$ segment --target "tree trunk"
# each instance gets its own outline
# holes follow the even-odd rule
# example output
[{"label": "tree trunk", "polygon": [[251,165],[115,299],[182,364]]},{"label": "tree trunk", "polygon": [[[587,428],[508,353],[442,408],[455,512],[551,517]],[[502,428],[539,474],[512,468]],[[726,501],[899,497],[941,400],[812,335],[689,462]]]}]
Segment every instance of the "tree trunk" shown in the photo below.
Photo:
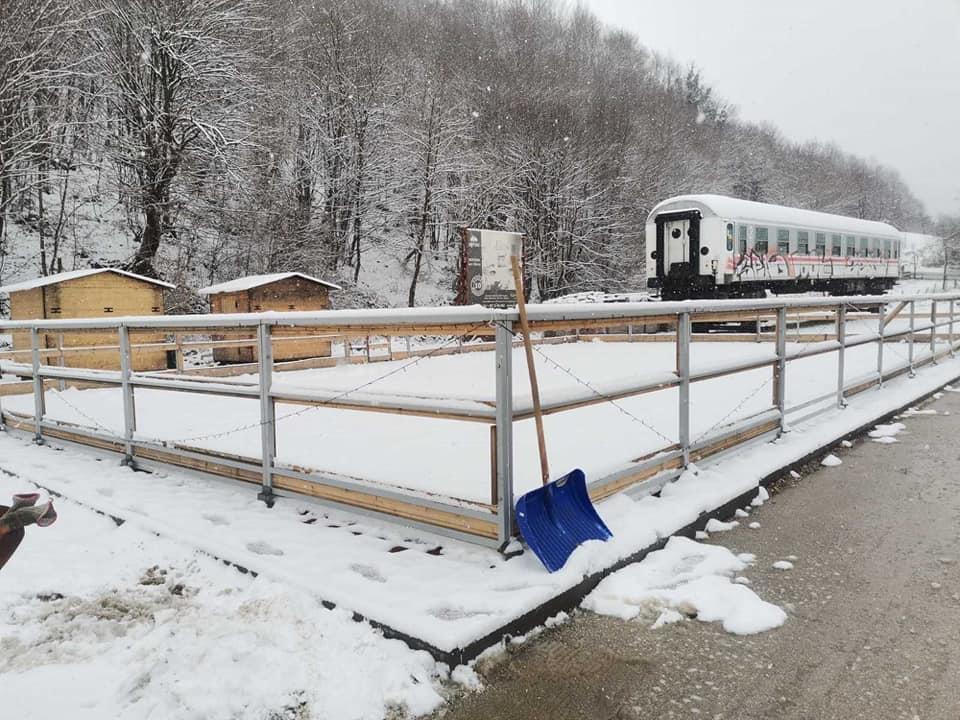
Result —
[{"label": "tree trunk", "polygon": [[154,267],[153,262],[159,249],[163,231],[162,222],[163,215],[159,199],[154,199],[144,207],[145,225],[136,255],[129,265],[127,269],[132,272],[149,277],[156,277],[157,273]]}]

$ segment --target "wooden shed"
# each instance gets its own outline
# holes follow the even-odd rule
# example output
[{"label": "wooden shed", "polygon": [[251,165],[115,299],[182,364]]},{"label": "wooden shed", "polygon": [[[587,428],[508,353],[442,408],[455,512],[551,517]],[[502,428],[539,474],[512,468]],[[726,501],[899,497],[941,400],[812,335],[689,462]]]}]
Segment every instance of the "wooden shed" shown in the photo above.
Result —
[{"label": "wooden shed", "polygon": [[[9,294],[11,320],[66,319],[158,315],[164,314],[164,290],[175,288],[171,284],[113,268],[90,268],[51,275],[0,287],[0,292]],[[41,335],[41,348],[54,351],[44,353],[45,364],[98,369],[119,369],[118,333],[114,331],[96,332],[67,332]],[[134,348],[132,368],[136,370],[154,370],[167,368],[167,354],[163,348]],[[13,351],[31,350],[30,332],[18,331],[13,333]],[[134,344],[162,342],[165,336],[154,333],[136,333],[130,338]],[[30,354],[21,352],[15,355],[17,362],[29,362]],[[86,348],[72,351],[68,348]]]},{"label": "wooden shed", "polygon": [[[248,276],[200,289],[199,293],[209,297],[211,312],[221,314],[275,311],[279,312],[324,310],[329,308],[329,291],[341,289],[337,285],[297,272],[278,273]],[[274,361],[296,360],[331,356],[331,344],[329,340],[317,339],[317,329],[278,328],[274,332]],[[256,358],[255,347],[215,348],[214,361],[228,363],[253,362]]]}]

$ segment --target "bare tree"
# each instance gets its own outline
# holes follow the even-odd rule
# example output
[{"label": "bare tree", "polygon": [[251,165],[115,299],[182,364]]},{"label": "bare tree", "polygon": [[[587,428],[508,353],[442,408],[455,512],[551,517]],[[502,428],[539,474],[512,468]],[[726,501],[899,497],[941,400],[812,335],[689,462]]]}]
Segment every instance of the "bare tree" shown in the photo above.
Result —
[{"label": "bare tree", "polygon": [[250,90],[246,68],[259,20],[251,4],[240,0],[103,0],[89,32],[96,53],[96,68],[109,82],[110,125],[112,132],[110,154],[118,169],[120,189],[141,216],[138,251],[128,266],[135,272],[155,276],[154,260],[164,239],[178,234],[178,213],[189,199],[177,194],[176,180],[186,171],[201,179],[205,173],[222,171],[229,163],[229,149],[242,138],[242,120]]}]

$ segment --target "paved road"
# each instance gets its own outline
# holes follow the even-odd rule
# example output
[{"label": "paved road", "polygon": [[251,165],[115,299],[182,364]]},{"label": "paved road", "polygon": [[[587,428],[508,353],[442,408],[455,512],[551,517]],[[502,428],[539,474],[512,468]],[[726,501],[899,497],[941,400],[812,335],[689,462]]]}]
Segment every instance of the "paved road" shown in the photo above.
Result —
[{"label": "paved road", "polygon": [[[626,622],[581,611],[568,623],[511,652],[510,660],[481,669],[487,689],[452,703],[440,714],[448,720],[616,718],[844,718],[907,718],[957,720],[960,716],[960,406],[960,393],[949,393],[931,405],[940,415],[910,417],[896,444],[881,445],[861,437],[851,449],[841,451],[842,467],[810,469],[803,479],[781,485],[768,504],[753,514],[762,529],[739,529],[713,538],[737,552],[755,552],[759,561],[747,574],[760,596],[785,608],[790,616],[783,628],[751,637],[732,636],[713,625],[692,621],[649,630],[649,622]],[[799,557],[792,572],[773,570],[770,563],[790,555]]]}]

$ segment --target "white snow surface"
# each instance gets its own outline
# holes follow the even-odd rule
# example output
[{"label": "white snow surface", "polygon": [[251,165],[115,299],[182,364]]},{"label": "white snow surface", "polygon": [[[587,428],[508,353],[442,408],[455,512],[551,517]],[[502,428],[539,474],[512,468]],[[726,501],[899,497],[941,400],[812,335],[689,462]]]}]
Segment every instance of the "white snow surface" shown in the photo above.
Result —
[{"label": "white snow surface", "polygon": [[250,275],[202,288],[197,291],[200,295],[209,295],[238,292],[248,290],[291,278],[300,278],[336,290],[342,289],[340,286],[299,272],[282,272],[268,274]]},{"label": "white snow surface", "polygon": [[907,428],[903,423],[896,422],[889,424],[882,424],[876,425],[874,429],[868,432],[868,436],[873,439],[884,438],[892,438]]},{"label": "white snow surface", "polygon": [[581,606],[595,612],[628,620],[637,617],[644,609],[659,611],[654,627],[680,620],[678,609],[694,609],[698,620],[706,622],[720,622],[726,631],[742,635],[754,634],[778,627],[786,621],[786,614],[781,608],[763,600],[743,584],[732,582],[735,575],[749,565],[725,547],[701,544],[684,537],[672,537],[662,550],[652,553],[640,563],[629,566],[604,579],[593,592],[584,599]]},{"label": "white snow surface", "polygon": [[33,289],[45,286],[64,282],[102,273],[111,273],[139,280],[170,289],[176,288],[173,284],[136,274],[116,268],[87,268],[39,277],[34,279],[7,285],[0,288],[0,293],[9,293]]},{"label": "white snow surface", "polygon": [[[242,574],[181,542],[157,536],[137,521],[118,526],[109,518],[62,498],[56,499],[59,518],[50,528],[30,528],[18,551],[0,574],[0,686],[13,714],[21,720],[188,718],[216,719],[294,717],[281,714],[304,704],[312,717],[378,720],[393,706],[419,715],[440,705],[438,668],[428,653],[412,651],[400,641],[384,639],[367,624],[355,623],[347,610],[326,610],[316,597],[288,584]],[[142,497],[157,514],[192,512],[185,494],[175,503],[156,503],[157,498]],[[31,487],[19,479],[0,474],[0,498]],[[70,472],[70,464],[49,451],[48,475]],[[105,494],[108,489],[83,463],[73,468]],[[4,465],[14,449],[13,440],[2,438]],[[230,531],[230,511],[218,515],[225,524],[216,527]],[[221,509],[204,505],[211,517]]]},{"label": "white snow surface", "polygon": [[[150,475],[119,467],[114,458],[97,460],[92,452],[33,445],[21,435],[0,434],[0,467],[19,477],[0,476],[0,491],[7,494],[41,484],[75,501],[127,520],[122,528],[61,498],[61,521],[49,528],[34,530],[0,577],[0,620],[4,642],[19,648],[3,658],[2,683],[5,690],[13,679],[48,708],[77,710],[71,717],[105,717],[139,717],[144,708],[160,708],[153,717],[168,717],[171,667],[150,665],[161,655],[137,656],[140,632],[159,649],[172,647],[148,625],[129,624],[128,635],[99,634],[97,652],[58,658],[51,667],[30,650],[30,641],[69,619],[68,611],[36,599],[37,593],[60,592],[68,602],[149,592],[136,583],[155,564],[190,590],[184,597],[195,604],[167,619],[172,645],[182,631],[195,640],[208,627],[224,634],[222,607],[247,592],[252,602],[274,591],[280,617],[303,617],[332,640],[315,663],[331,673],[354,668],[350,656],[377,655],[392,669],[368,687],[356,676],[330,685],[357,691],[359,711],[345,717],[374,717],[388,704],[402,703],[421,708],[437,703],[434,671],[421,655],[411,654],[403,645],[386,643],[365,624],[332,625],[339,612],[325,614],[316,603],[322,598],[449,650],[479,638],[576,584],[584,577],[692,523],[702,514],[757,488],[759,480],[960,376],[960,361],[946,360],[922,369],[915,378],[897,377],[884,385],[883,391],[854,395],[844,410],[832,410],[795,426],[776,441],[744,447],[688,472],[656,497],[615,496],[598,504],[598,511],[614,532],[612,541],[584,543],[560,572],[548,574],[530,553],[506,562],[491,550],[323,508],[306,500],[282,497],[271,511],[257,502],[252,487],[175,472]],[[280,658],[266,642],[270,677],[283,675],[277,686],[233,687],[229,678],[210,688],[208,677],[192,673],[182,682],[204,684],[204,690],[180,689],[197,703],[222,688],[242,702],[269,704],[299,683],[305,669],[286,667],[290,657],[299,657],[298,637],[282,633],[274,639],[290,652]],[[171,428],[212,430],[244,418],[222,416],[237,409],[188,404],[176,398],[167,419]],[[377,456],[383,465],[410,463],[410,456],[392,458],[367,434],[341,437],[336,453],[366,462]],[[439,457],[430,456],[449,481],[466,468],[461,455],[444,453],[451,436],[440,434],[431,439]],[[250,662],[239,649],[261,642],[253,623],[231,649],[230,663]],[[124,672],[138,662],[167,681],[142,684]],[[304,429],[312,442],[333,431],[341,413]],[[557,448],[592,430],[588,423],[575,423],[551,444]],[[99,391],[67,391],[94,400],[83,407],[98,413],[111,397]],[[209,559],[211,554],[260,573],[255,581]],[[48,691],[61,678],[70,679],[71,696],[65,700]],[[578,456],[588,463],[604,451],[603,445],[588,454],[578,447]],[[618,428],[602,416],[606,436],[616,436]],[[418,434],[407,419],[405,438],[415,443]],[[255,669],[237,676],[259,677],[263,664],[258,658]],[[148,392],[137,392],[138,412],[147,404]],[[762,504],[768,493],[760,487],[752,505]],[[3,398],[4,410],[23,398]],[[70,653],[75,644],[65,643],[57,652]],[[337,702],[318,695],[316,705]],[[442,544],[440,556],[425,552]],[[411,673],[422,680],[404,685]],[[8,624],[16,611],[23,622]],[[389,552],[397,544],[408,548],[402,552]],[[71,529],[70,516],[83,519]],[[332,710],[325,717],[342,717]]]},{"label": "white snow surface", "polygon": [[[441,494],[467,502],[490,502],[489,430],[484,424],[277,403],[277,463],[323,471],[421,493]],[[592,480],[623,469],[639,456],[656,452],[676,441],[678,421],[678,390],[670,389],[544,417],[550,466],[561,472],[580,466]],[[281,373],[274,375],[274,388],[279,391],[308,391],[333,396],[361,387],[363,397],[400,397],[420,405],[429,401],[470,409],[495,401],[494,355],[491,351],[428,358],[416,363],[398,361]],[[138,388],[136,393],[137,435],[142,439],[178,443],[255,459],[260,453],[259,405],[256,399],[230,398]],[[544,402],[593,394],[552,362],[557,363],[602,392],[637,381],[637,368],[650,377],[671,377],[676,355],[672,343],[582,343],[538,347],[537,371]],[[691,438],[699,438],[730,423],[770,409],[770,393],[756,391],[771,383],[771,370],[764,368],[691,385]],[[121,392],[119,388],[47,392],[47,413],[50,418],[123,435]],[[835,357],[827,353],[794,361],[788,364],[787,405],[800,403],[823,394],[822,377],[835,372]],[[737,361],[773,358],[773,347],[728,343],[693,343],[692,371],[701,372]],[[534,422],[526,420],[515,425],[515,489],[519,494],[535,488],[540,479]],[[531,405],[523,349],[514,349],[514,407]],[[851,375],[875,366],[875,349],[862,346],[847,350],[846,363]],[[34,407],[31,395],[4,398],[4,408],[31,414]],[[232,379],[239,383],[256,383],[254,375]]]},{"label": "white snow surface", "polygon": [[838,466],[842,464],[842,460],[833,454],[829,454],[821,460],[821,465],[827,467],[834,467]]}]

